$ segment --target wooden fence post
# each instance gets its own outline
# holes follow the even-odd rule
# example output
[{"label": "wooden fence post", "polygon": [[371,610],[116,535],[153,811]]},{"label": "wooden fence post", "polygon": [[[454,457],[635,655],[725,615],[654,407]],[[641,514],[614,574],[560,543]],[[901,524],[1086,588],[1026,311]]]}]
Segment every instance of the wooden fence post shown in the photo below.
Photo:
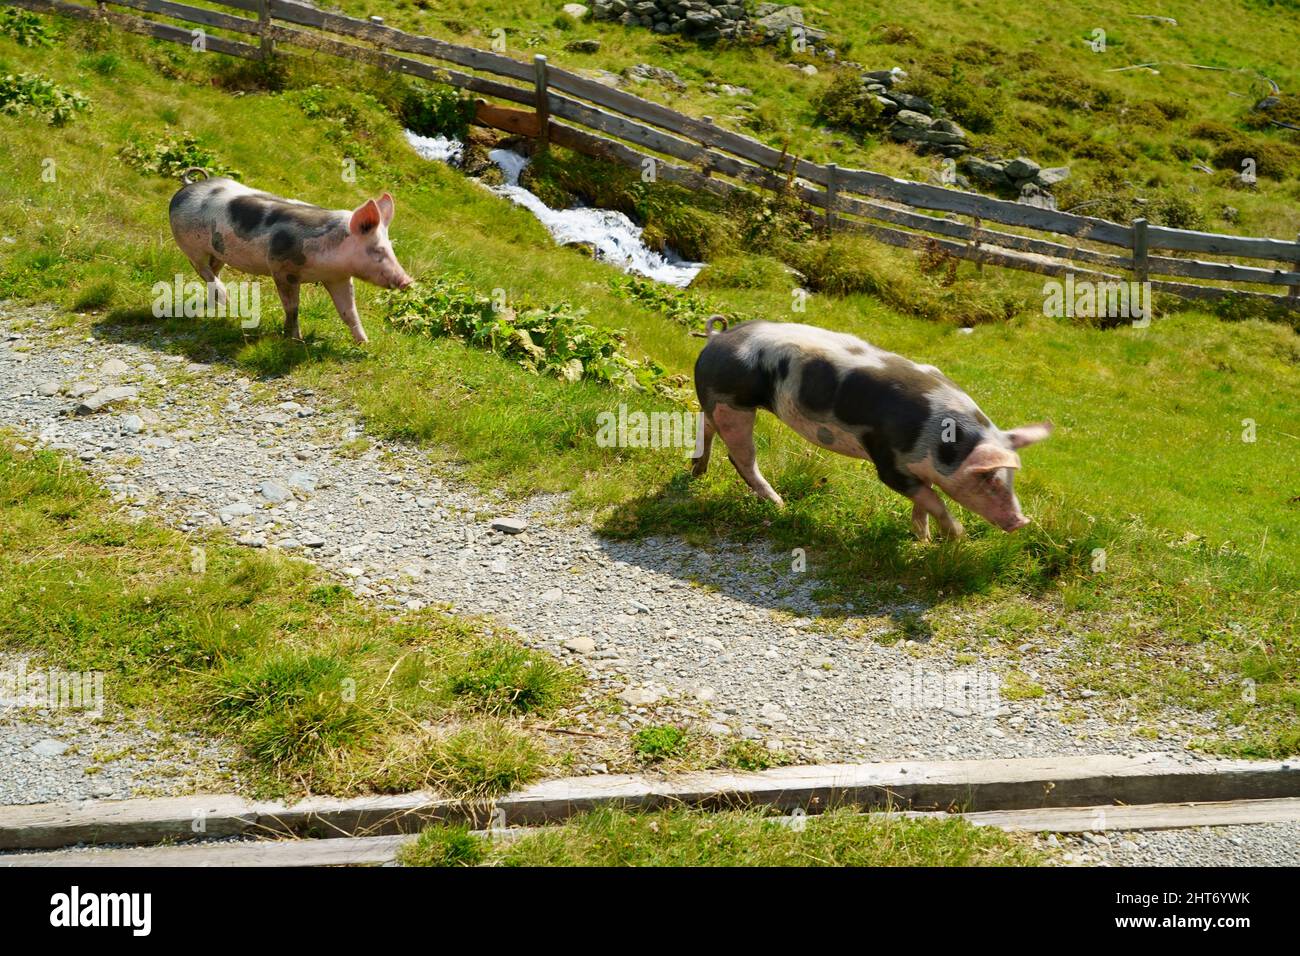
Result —
[{"label": "wooden fence post", "polygon": [[1148,222],[1146,218],[1137,218],[1132,221],[1132,270],[1134,282],[1147,283],[1149,274],[1148,261]]},{"label": "wooden fence post", "polygon": [[260,46],[262,61],[268,61],[274,56],[274,40],[267,35],[267,29],[271,23],[271,18],[269,10],[269,0],[257,0],[257,15],[259,23]]},{"label": "wooden fence post", "polygon": [[975,216],[972,219],[972,230],[970,243],[970,247],[972,251],[977,271],[982,273],[983,269],[983,262],[979,255],[981,240],[980,233],[982,222],[981,217]]},{"label": "wooden fence post", "polygon": [[[1297,254],[1292,265],[1294,271],[1300,272],[1300,234],[1298,234],[1296,243],[1297,249]],[[1300,298],[1300,283],[1290,286],[1288,294],[1289,298]]]},{"label": "wooden fence post", "polygon": [[539,126],[539,145],[542,150],[547,149],[549,144],[549,115],[548,76],[547,59],[545,55],[537,54],[534,59],[535,93],[535,105]]},{"label": "wooden fence post", "polygon": [[833,232],[838,191],[837,176],[837,164],[829,162],[826,166],[827,180],[825,192],[825,228],[828,236]]}]

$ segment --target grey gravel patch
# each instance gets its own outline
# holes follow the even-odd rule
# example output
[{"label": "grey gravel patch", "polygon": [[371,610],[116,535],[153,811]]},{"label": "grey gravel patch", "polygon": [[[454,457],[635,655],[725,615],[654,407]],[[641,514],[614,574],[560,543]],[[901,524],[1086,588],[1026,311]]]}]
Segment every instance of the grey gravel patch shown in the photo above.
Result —
[{"label": "grey gravel patch", "polygon": [[1300,867],[1300,822],[1275,823],[1144,831],[1110,831],[1105,833],[1058,835],[1035,838],[1040,847],[1058,856],[1057,862],[1067,865],[1152,866],[1170,867],[1275,866]]},{"label": "grey gravel patch", "polygon": [[[374,439],[359,457],[338,452],[366,430],[346,409],[301,416],[284,407],[310,407],[311,393],[282,386],[267,402],[256,400],[249,380],[223,364],[199,366],[183,386],[150,390],[139,413],[156,416],[155,435],[125,442],[110,416],[69,417],[33,391],[41,381],[86,379],[110,357],[134,367],[169,365],[161,339],[147,345],[77,341],[39,328],[25,331],[33,346],[22,361],[0,351],[0,393],[17,396],[0,404],[0,422],[34,437],[39,445],[95,454],[88,464],[128,516],[159,515],[185,532],[224,525],[233,540],[250,547],[302,545],[293,552],[334,574],[357,594],[390,609],[430,606],[493,616],[530,644],[580,666],[590,680],[590,697],[623,695],[622,727],[674,720],[770,745],[799,762],[1046,756],[1172,750],[1214,728],[1213,718],[1179,710],[1164,713],[1156,740],[1136,734],[1137,727],[1104,719],[1105,697],[1064,699],[1049,676],[1066,673],[1065,658],[1047,646],[1013,662],[1049,690],[1045,697],[1030,700],[968,699],[1003,662],[959,667],[948,653],[926,651],[909,640],[888,646],[840,627],[925,610],[901,591],[896,606],[866,609],[816,600],[814,575],[791,573],[790,556],[763,545],[723,541],[701,548],[667,536],[614,542],[575,522],[562,497],[541,496],[508,506],[414,448]],[[923,700],[909,692],[920,667],[924,678],[954,689],[957,699]],[[310,460],[316,486],[301,480],[303,460]]]},{"label": "grey gravel patch", "polygon": [[104,683],[105,706],[102,717],[71,708],[37,706],[14,691],[20,675],[29,689],[37,687],[44,671],[36,660],[0,653],[0,769],[0,805],[8,805],[174,795],[199,791],[226,791],[239,784],[233,769],[234,756],[228,749],[193,734],[164,733],[150,727],[144,720],[129,720],[116,711],[111,678]]}]

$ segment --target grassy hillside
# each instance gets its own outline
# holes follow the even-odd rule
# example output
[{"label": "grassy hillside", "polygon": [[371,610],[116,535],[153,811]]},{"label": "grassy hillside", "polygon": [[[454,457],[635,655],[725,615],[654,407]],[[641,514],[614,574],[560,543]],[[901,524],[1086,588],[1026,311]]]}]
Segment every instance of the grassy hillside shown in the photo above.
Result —
[{"label": "grassy hillside", "polygon": [[[1228,324],[1194,309],[1159,317],[1152,328],[1103,330],[1024,312],[969,333],[898,310],[884,294],[814,295],[803,313],[792,313],[788,279],[721,282],[697,294],[740,314],[795,319],[847,331],[945,370],[1004,428],[1050,416],[1060,427],[1051,441],[1028,452],[1018,488],[1035,526],[1012,538],[969,518],[970,540],[922,547],[908,537],[907,503],[882,487],[862,464],[819,452],[767,419],[759,430],[760,464],[790,505],[779,514],[752,498],[721,459],[702,482],[688,482],[682,453],[598,447],[596,415],[626,402],[640,409],[669,408],[673,399],[538,375],[458,340],[405,334],[383,323],[373,289],[358,288],[370,346],[354,348],[321,289],[304,292],[305,346],[286,344],[278,336],[279,306],[260,333],[246,334],[235,321],[155,320],[149,311],[151,285],[190,271],[168,234],[165,210],[176,180],[144,172],[119,156],[123,148],[186,135],[257,187],[329,206],[349,206],[389,188],[398,198],[393,234],[399,258],[417,279],[456,274],[485,295],[502,287],[512,303],[571,304],[597,326],[627,330],[630,354],[658,361],[669,375],[687,376],[700,344],[660,311],[616,291],[616,270],[553,244],[534,219],[451,170],[423,162],[406,148],[390,109],[392,81],[320,65],[291,71],[283,92],[266,92],[247,65],[98,31],[68,26],[56,46],[36,50],[0,37],[0,72],[37,72],[87,97],[92,107],[61,127],[29,115],[0,115],[0,239],[0,297],[56,301],[69,310],[64,321],[87,332],[112,326],[143,341],[166,329],[195,357],[228,356],[253,375],[326,391],[358,405],[375,432],[425,445],[463,461],[471,478],[516,492],[564,490],[611,533],[678,530],[705,547],[729,533],[807,549],[810,568],[859,611],[844,626],[889,609],[902,592],[927,606],[919,626],[942,645],[991,655],[1012,667],[1026,632],[1067,648],[1073,684],[1112,693],[1117,716],[1147,713],[1162,700],[1217,710],[1225,730],[1212,745],[1246,753],[1290,753],[1299,748],[1295,593],[1300,582],[1300,447],[1294,411],[1300,404],[1300,343],[1286,326],[1253,321]],[[846,241],[824,247],[829,262],[878,271],[881,280],[961,301],[906,254]],[[961,266],[958,287],[1034,295],[1036,279]],[[755,85],[784,76],[759,51],[707,54],[715,72],[742,57],[755,73],[730,79]],[[622,57],[649,58],[650,34],[627,31]],[[683,71],[707,55],[686,50],[654,57]],[[1241,56],[1268,71],[1272,33]],[[348,157],[358,159],[355,185],[340,176]],[[1241,681],[1258,681],[1257,700],[1244,702]],[[799,99],[791,97],[790,122],[802,127]],[[1273,204],[1278,218],[1296,215],[1290,201]],[[1245,420],[1256,422],[1256,441],[1242,441]],[[1105,571],[1095,572],[1097,549],[1106,551]],[[958,23],[986,22],[966,10]]]},{"label": "grassy hillside", "polygon": [[[1062,209],[1088,201],[1088,214],[1126,221],[1137,214],[1182,227],[1293,239],[1300,228],[1300,134],[1265,125],[1250,107],[1269,90],[1259,74],[1274,80],[1288,96],[1278,117],[1300,126],[1300,10],[1293,0],[1227,0],[1219,4],[1171,0],[1155,10],[1139,0],[1023,5],[1009,15],[1006,5],[990,0],[939,3],[912,0],[886,4],[844,0],[803,4],[805,21],[827,31],[840,61],[854,61],[869,71],[901,66],[911,75],[904,88],[946,107],[973,136],[974,152],[1006,157],[1026,154],[1046,166],[1069,165],[1073,175],[1058,191]],[[338,8],[353,16],[384,15],[388,24],[486,48],[498,28],[506,30],[507,51],[518,58],[540,53],[566,68],[619,71],[642,61],[673,70],[685,84],[681,90],[657,81],[633,81],[625,88],[789,148],[800,156],[925,180],[940,170],[939,157],[923,157],[875,132],[864,137],[826,128],[815,104],[841,71],[829,60],[741,43],[703,46],[691,40],[609,22],[576,23],[560,14],[561,3],[518,0],[339,0]],[[1243,189],[1238,178],[1242,154],[1259,158],[1260,180],[1255,189]],[[601,40],[598,53],[570,53],[565,46],[580,37]],[[747,95],[726,95],[708,89],[710,82],[747,88]],[[1085,42],[1104,29],[1107,50],[1098,54]],[[789,63],[816,65],[814,77],[790,68]],[[1110,71],[1154,61],[1157,70]],[[1154,13],[1177,20],[1177,26],[1140,17]],[[1198,163],[1219,170],[1212,176],[1192,168]]]}]

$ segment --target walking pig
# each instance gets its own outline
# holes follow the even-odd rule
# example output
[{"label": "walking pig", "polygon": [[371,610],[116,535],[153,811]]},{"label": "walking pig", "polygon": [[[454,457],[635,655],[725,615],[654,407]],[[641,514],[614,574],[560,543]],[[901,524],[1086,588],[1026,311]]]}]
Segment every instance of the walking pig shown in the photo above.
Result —
[{"label": "walking pig", "polygon": [[397,261],[387,231],[394,214],[394,201],[390,193],[367,201],[354,210],[330,210],[261,192],[227,178],[190,179],[190,174],[204,170],[185,170],[184,185],[170,201],[170,226],[179,246],[209,287],[211,296],[224,305],[227,296],[218,276],[224,264],[244,272],[272,276],[285,311],[285,336],[301,340],[298,318],[300,285],[317,281],[326,287],[339,314],[358,345],[368,341],[356,308],[351,278],[356,277],[383,288],[404,289],[414,281]]},{"label": "walking pig", "polygon": [[966,393],[933,366],[921,365],[849,335],[800,324],[754,321],[726,330],[726,321],[717,315],[708,321],[708,340],[695,365],[695,385],[704,416],[703,438],[692,471],[697,477],[706,471],[714,434],[720,435],[739,474],[760,497],[782,506],[784,501],[763,477],[756,464],[753,431],[757,409],[767,409],[809,441],[841,454],[872,460],[883,483],[913,501],[912,527],[919,540],[930,539],[929,517],[935,517],[944,536],[959,537],[963,526],[948,512],[935,487],[1005,531],[1014,531],[1028,524],[1013,490],[1014,473],[1021,465],[1017,450],[1046,438],[1053,428],[1049,421],[1004,432],[997,428]]}]

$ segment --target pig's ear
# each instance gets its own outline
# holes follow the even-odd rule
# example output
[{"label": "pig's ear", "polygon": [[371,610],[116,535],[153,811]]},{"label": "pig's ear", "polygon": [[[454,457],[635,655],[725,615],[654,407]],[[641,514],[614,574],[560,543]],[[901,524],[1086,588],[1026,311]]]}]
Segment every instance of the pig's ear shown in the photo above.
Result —
[{"label": "pig's ear", "polygon": [[394,200],[390,193],[386,192],[376,201],[379,208],[383,225],[387,228],[393,219],[395,208]]},{"label": "pig's ear", "polygon": [[368,201],[353,212],[349,226],[350,232],[355,235],[365,235],[374,231],[381,223],[381,211],[373,199]]},{"label": "pig's ear", "polygon": [[1014,449],[1022,448],[1045,439],[1052,433],[1054,426],[1049,420],[1041,423],[1024,426],[1014,429],[1005,433]]},{"label": "pig's ear", "polygon": [[977,473],[983,473],[1005,468],[1017,469],[1021,467],[1019,456],[1012,451],[999,444],[992,442],[981,442],[972,449],[961,466],[961,470]]}]

